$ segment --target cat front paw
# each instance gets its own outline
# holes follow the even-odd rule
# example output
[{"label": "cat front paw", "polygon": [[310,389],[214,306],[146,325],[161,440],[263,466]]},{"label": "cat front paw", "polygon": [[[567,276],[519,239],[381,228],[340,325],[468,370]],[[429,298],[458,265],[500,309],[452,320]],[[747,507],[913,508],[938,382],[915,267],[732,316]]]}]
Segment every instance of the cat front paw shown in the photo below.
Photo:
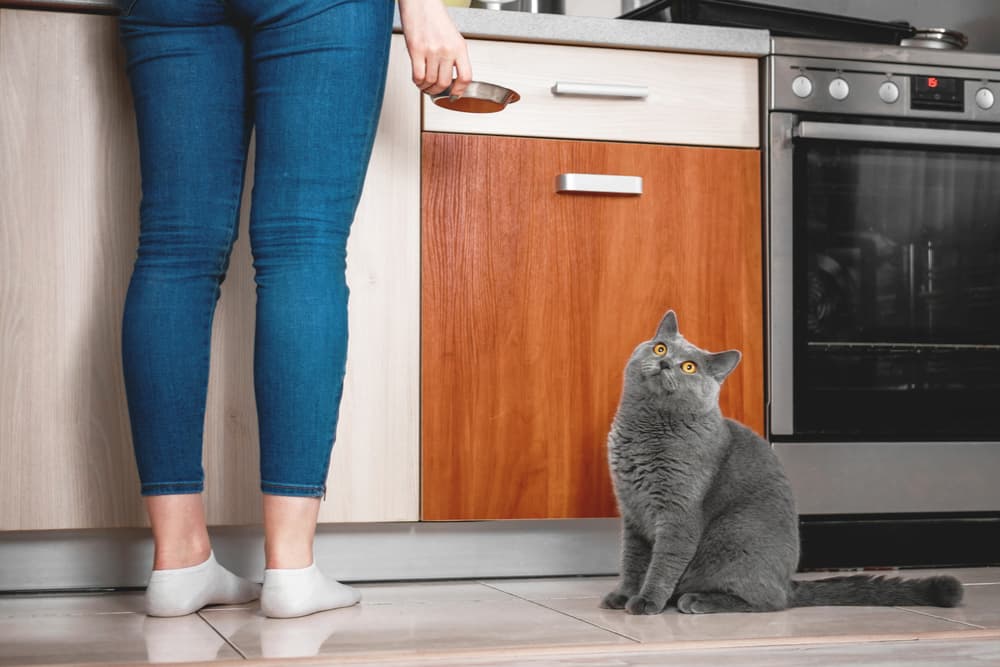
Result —
[{"label": "cat front paw", "polygon": [[648,598],[640,594],[630,598],[626,604],[625,608],[627,613],[637,615],[653,615],[662,613],[666,606],[666,600],[661,601]]},{"label": "cat front paw", "polygon": [[629,599],[629,596],[616,590],[604,596],[600,604],[600,607],[606,609],[624,609]]}]

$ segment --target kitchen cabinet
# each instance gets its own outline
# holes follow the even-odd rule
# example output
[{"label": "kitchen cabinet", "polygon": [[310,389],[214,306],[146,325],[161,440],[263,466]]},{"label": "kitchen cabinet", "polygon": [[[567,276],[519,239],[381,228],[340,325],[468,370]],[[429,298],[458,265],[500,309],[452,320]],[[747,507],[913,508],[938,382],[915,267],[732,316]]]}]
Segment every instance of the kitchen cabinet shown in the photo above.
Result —
[{"label": "kitchen cabinet", "polygon": [[420,92],[412,85],[410,63],[402,35],[393,35],[383,107],[369,168],[348,244],[347,278],[350,289],[349,314],[350,333],[346,376],[336,440],[327,484],[328,494],[319,514],[319,522],[417,521],[419,517],[419,466],[420,196]]},{"label": "kitchen cabinet", "polygon": [[[763,432],[762,278],[759,150],[545,139],[453,133],[423,134],[422,237],[422,518],[429,521],[614,516],[615,506],[606,463],[605,440],[620,395],[623,367],[636,344],[650,338],[666,309],[677,310],[682,333],[694,343],[714,351],[738,347],[744,360],[724,385],[721,398],[723,412]],[[583,173],[641,176],[644,191],[638,196],[555,192],[558,174]]]},{"label": "kitchen cabinet", "polygon": [[[18,10],[0,11],[0,275],[0,530],[122,527],[146,524],[132,454],[120,358],[121,314],[138,237],[139,173],[134,118],[114,18]],[[420,105],[401,36],[394,36],[386,97],[368,177],[348,249],[351,333],[345,393],[322,521],[398,521],[419,518],[419,418],[418,409]],[[248,173],[239,234],[215,317],[205,430],[206,506],[211,524],[255,523],[260,520],[256,416],[252,381],[254,288],[247,227],[252,170]]]},{"label": "kitchen cabinet", "polygon": [[[685,335],[711,349],[739,347],[745,360],[723,391],[723,408],[761,431],[763,424],[756,60],[744,58],[469,40],[477,78],[513,85],[525,97],[500,115],[461,115],[440,110],[415,91],[402,36],[395,34],[383,112],[367,180],[348,248],[351,334],[345,391],[322,522],[608,516],[614,513],[603,445],[620,390],[622,368],[634,344],[649,337],[665,309],[677,309]],[[107,17],[0,9],[0,359],[0,530],[101,528],[145,525],[133,460],[120,362],[120,321],[138,235],[139,173],[134,121],[115,20]],[[206,506],[212,525],[259,523],[257,432],[252,380],[254,287],[247,225],[252,166],[247,176],[240,230],[215,316],[205,429]],[[642,175],[646,190],[641,197],[554,193],[556,175],[567,171]],[[555,82],[610,84],[644,89],[641,97],[552,95]]]},{"label": "kitchen cabinet", "polygon": [[462,114],[444,110],[425,99],[424,126],[425,131],[578,139],[740,147],[759,146],[759,97],[756,59],[695,54],[585,47],[556,44],[515,44],[486,40],[467,40],[475,79],[504,85],[520,93],[521,99],[498,114]]}]

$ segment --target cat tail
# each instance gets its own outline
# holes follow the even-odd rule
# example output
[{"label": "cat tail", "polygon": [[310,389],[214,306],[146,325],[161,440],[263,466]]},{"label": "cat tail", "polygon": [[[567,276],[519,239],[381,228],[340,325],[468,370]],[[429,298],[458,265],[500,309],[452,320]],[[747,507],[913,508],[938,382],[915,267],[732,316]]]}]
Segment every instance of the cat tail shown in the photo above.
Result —
[{"label": "cat tail", "polygon": [[917,579],[888,578],[863,575],[836,577],[812,581],[793,581],[790,607],[838,605],[877,606],[927,606],[954,607],[961,603],[963,595],[963,585],[953,576],[939,576]]}]

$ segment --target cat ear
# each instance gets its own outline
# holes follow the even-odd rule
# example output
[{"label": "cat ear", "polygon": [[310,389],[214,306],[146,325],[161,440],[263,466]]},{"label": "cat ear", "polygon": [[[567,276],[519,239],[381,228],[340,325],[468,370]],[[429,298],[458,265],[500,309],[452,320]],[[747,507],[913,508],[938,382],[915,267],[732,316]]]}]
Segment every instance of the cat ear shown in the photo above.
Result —
[{"label": "cat ear", "polygon": [[658,339],[669,339],[675,337],[678,333],[678,327],[676,315],[673,310],[669,310],[661,321],[658,327],[655,338]]},{"label": "cat ear", "polygon": [[730,350],[722,352],[708,355],[708,373],[713,377],[721,384],[726,377],[735,369],[741,359],[741,353],[737,350]]}]

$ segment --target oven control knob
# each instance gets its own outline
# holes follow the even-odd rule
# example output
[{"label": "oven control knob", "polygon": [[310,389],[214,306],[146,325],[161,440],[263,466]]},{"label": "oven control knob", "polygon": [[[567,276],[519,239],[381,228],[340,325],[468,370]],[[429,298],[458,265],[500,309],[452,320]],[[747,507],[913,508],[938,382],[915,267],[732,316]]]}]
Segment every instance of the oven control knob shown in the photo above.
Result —
[{"label": "oven control knob", "polygon": [[893,82],[887,81],[882,83],[878,90],[878,94],[881,100],[886,103],[889,104],[895,103],[898,99],[900,94],[898,85]]},{"label": "oven control knob", "polygon": [[850,91],[848,82],[842,78],[837,77],[830,82],[828,90],[831,97],[836,100],[843,100],[847,98]]},{"label": "oven control knob", "polygon": [[976,92],[975,99],[976,103],[982,110],[987,110],[993,107],[995,101],[995,97],[992,91],[987,88],[981,88]]},{"label": "oven control knob", "polygon": [[813,90],[813,85],[811,81],[807,76],[799,75],[792,82],[792,90],[795,95],[800,98],[806,98],[810,96]]}]

